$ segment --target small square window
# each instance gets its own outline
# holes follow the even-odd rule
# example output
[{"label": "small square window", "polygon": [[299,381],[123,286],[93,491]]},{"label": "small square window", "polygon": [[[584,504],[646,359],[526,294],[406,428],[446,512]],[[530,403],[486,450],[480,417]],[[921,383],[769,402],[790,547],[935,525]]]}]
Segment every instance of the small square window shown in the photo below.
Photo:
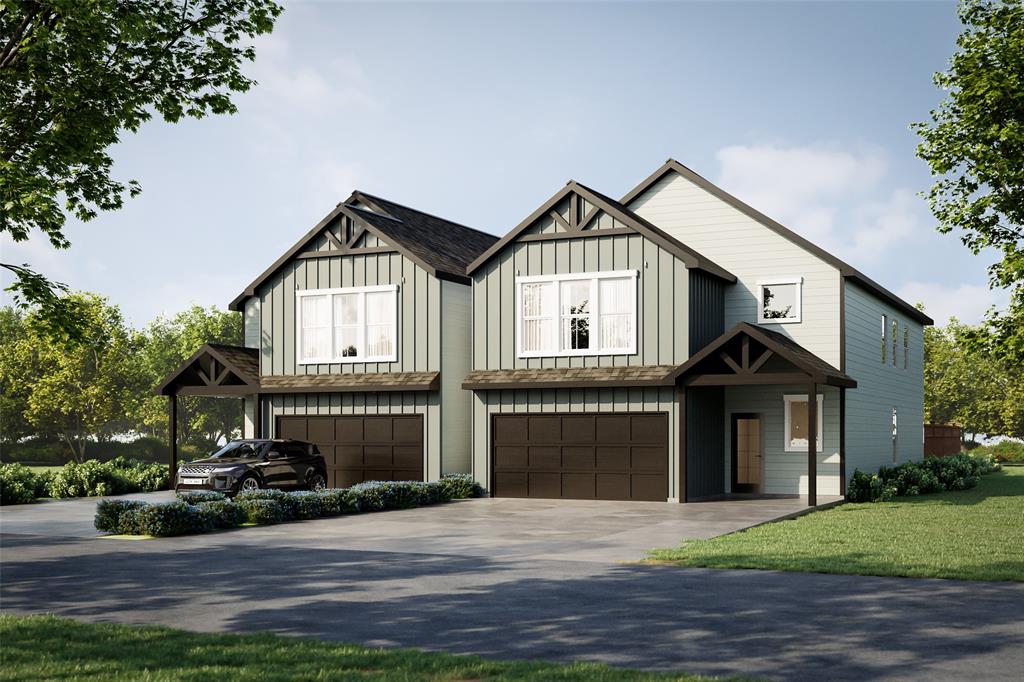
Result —
[{"label": "small square window", "polygon": [[[788,452],[807,452],[809,428],[808,420],[808,403],[807,394],[802,395],[785,395],[784,444],[784,450]],[[819,453],[824,451],[823,440],[823,403],[824,395],[819,393],[817,397],[816,442],[816,449]]]},{"label": "small square window", "polygon": [[758,322],[763,324],[776,323],[797,323],[801,321],[801,294],[802,278],[780,278],[758,282]]}]

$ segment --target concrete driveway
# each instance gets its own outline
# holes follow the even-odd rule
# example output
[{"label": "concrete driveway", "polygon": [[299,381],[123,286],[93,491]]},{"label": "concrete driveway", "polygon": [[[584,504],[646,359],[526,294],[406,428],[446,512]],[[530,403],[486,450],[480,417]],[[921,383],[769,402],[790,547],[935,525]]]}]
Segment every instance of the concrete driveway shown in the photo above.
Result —
[{"label": "concrete driveway", "polygon": [[784,500],[679,505],[519,500],[474,500],[431,508],[315,521],[188,537],[139,541],[96,539],[80,517],[92,515],[92,500],[3,509],[0,513],[0,602],[5,613],[49,612],[89,620],[164,624],[202,631],[271,631],[384,646],[408,646],[501,658],[602,661],[637,668],[751,675],[783,679],[1017,679],[1024,666],[1024,585],[672,568],[621,562],[642,557],[643,550],[785,513],[798,501]]}]

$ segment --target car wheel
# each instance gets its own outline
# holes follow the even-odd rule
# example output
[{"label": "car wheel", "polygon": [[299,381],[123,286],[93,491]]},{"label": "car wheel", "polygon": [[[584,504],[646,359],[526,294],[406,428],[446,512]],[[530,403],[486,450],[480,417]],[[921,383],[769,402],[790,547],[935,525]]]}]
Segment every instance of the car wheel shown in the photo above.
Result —
[{"label": "car wheel", "polygon": [[319,473],[313,473],[308,480],[308,486],[309,490],[316,491],[322,490],[326,488],[326,481],[323,475]]},{"label": "car wheel", "polygon": [[240,482],[238,486],[239,492],[247,492],[260,490],[261,486],[258,478],[251,474],[247,474]]}]

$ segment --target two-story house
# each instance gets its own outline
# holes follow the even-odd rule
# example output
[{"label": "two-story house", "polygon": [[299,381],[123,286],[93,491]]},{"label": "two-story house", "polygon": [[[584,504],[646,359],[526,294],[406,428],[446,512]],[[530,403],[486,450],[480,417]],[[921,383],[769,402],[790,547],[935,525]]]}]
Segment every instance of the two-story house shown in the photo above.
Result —
[{"label": "two-story house", "polygon": [[740,201],[672,159],[618,201],[571,181],[501,239],[367,194],[356,191],[245,289],[229,306],[245,315],[245,348],[207,345],[167,379],[160,392],[170,395],[232,395],[246,400],[245,436],[298,438],[317,443],[326,457],[333,487],[375,478],[431,480],[449,472],[471,472],[494,496],[689,501],[730,494],[789,495],[841,495],[851,472],[922,456],[923,328],[931,319],[855,269]]},{"label": "two-story house", "polygon": [[467,264],[496,241],[497,237],[373,196],[357,191],[337,206],[228,305],[244,315],[244,348],[207,344],[168,378],[159,391],[172,397],[171,423],[172,461],[175,457],[177,395],[241,396],[245,405],[244,437],[295,438],[317,443],[326,460],[329,486],[342,487],[365,480],[431,480],[449,472],[468,472],[470,455],[469,395],[460,387],[469,368],[471,286],[465,271]]},{"label": "two-story house", "polygon": [[671,159],[618,202],[572,181],[468,266],[473,282],[473,369],[463,386],[473,392],[473,472],[493,495],[683,501],[740,493],[817,496],[842,494],[853,468],[867,469],[922,456],[923,328],[931,319],[853,268],[750,207]]}]

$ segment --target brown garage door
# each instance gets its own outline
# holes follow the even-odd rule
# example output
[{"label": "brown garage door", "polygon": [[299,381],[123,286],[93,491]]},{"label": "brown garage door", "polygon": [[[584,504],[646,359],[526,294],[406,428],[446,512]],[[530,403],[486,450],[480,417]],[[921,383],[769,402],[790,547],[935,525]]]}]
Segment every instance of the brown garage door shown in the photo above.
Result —
[{"label": "brown garage door", "polygon": [[668,493],[668,416],[664,413],[616,413],[598,414],[494,415],[492,425],[493,453],[493,472],[492,489],[495,496],[520,497],[666,501]]},{"label": "brown garage door", "polygon": [[328,484],[333,487],[344,487],[367,480],[423,480],[423,419],[421,415],[375,415],[337,417],[315,416],[278,416],[276,433],[283,438],[295,438],[317,444],[324,457],[328,471]]}]

